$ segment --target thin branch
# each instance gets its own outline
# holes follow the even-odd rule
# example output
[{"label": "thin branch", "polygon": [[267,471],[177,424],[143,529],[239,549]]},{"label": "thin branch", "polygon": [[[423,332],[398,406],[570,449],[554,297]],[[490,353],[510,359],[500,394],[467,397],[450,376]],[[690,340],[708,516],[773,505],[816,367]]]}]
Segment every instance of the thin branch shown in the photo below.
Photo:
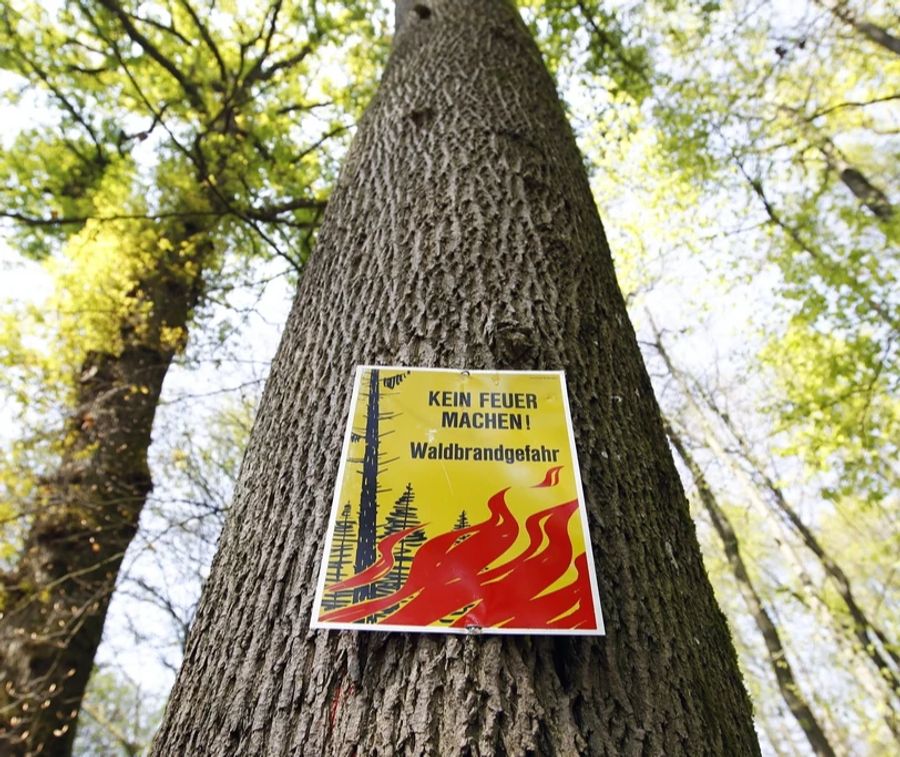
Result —
[{"label": "thin branch", "polygon": [[174,26],[164,24],[151,18],[141,16],[131,13],[126,13],[129,17],[138,22],[145,23],[177,38],[189,47],[193,46],[190,40],[175,29]]},{"label": "thin branch", "polygon": [[187,0],[179,0],[179,4],[185,9],[196,27],[202,39],[213,55],[216,60],[223,82],[227,82],[229,78],[228,71],[220,52],[209,31],[192,6]]},{"label": "thin branch", "polygon": [[105,156],[102,144],[93,128],[82,114],[51,80],[49,74],[36,63],[25,56],[17,49],[13,54],[17,56],[29,67],[52,93],[74,120],[87,131],[95,147],[98,161],[105,161]]},{"label": "thin branch", "polygon": [[844,108],[861,108],[876,104],[900,99],[900,92],[882,97],[875,98],[865,101],[845,101],[823,109],[816,111],[805,117],[805,120],[811,121],[819,117]]},{"label": "thin branch", "polygon": [[188,80],[180,70],[144,35],[135,27],[129,16],[115,0],[98,0],[98,3],[116,16],[128,36],[148,55],[178,82],[192,106],[203,112],[206,110],[196,84]]},{"label": "thin branch", "polygon": [[280,215],[284,213],[302,209],[310,209],[320,211],[324,210],[328,201],[303,198],[297,198],[277,204],[258,208],[251,208],[244,211],[245,215],[255,220],[264,221],[274,221]]}]

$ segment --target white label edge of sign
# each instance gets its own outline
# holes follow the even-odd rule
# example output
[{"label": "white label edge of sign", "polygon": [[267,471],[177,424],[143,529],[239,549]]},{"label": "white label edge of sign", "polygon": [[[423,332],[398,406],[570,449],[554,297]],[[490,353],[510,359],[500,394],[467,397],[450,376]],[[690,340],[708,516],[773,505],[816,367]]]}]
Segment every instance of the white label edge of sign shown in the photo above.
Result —
[{"label": "white label edge of sign", "polygon": [[[568,394],[565,370],[504,370],[373,365],[356,365],[353,386],[346,414],[347,420],[336,478],[311,616],[310,630],[342,630],[429,633],[440,633],[462,635],[493,634],[502,635],[597,636],[605,636],[602,606],[596,576],[594,552],[587,517],[587,506],[584,494]],[[597,629],[537,629],[469,626],[465,628],[455,628],[440,626],[410,626],[379,624],[323,622],[318,620],[326,582],[327,562],[331,553],[332,541],[353,426],[353,413],[361,388],[363,372],[368,369],[469,374],[503,374],[555,376],[559,378],[578,500],[578,508],[586,550],[590,558],[587,562]]]}]

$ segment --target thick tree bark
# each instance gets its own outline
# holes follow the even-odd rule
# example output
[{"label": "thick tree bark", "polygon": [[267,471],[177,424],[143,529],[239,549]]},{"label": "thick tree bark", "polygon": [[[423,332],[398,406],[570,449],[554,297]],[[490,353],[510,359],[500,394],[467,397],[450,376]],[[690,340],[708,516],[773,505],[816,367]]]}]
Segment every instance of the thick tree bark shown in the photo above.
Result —
[{"label": "thick tree bark", "polygon": [[694,480],[699,499],[723,544],[725,555],[748,609],[765,644],[768,662],[784,701],[808,740],[810,746],[815,754],[831,757],[835,754],[822,728],[802,693],[787,657],[779,633],[750,577],[740,550],[740,542],[730,520],[716,499],[702,470],[684,444],[680,436],[669,423],[667,428],[670,441]]},{"label": "thick tree bark", "polygon": [[[407,11],[379,93],[363,120],[326,213],[317,248],[302,280],[263,398],[229,517],[163,724],[153,747],[156,755],[543,754],[758,754],[750,709],[724,619],[716,606],[649,382],[622,300],[580,156],[541,58],[509,0],[429,0]],[[309,622],[354,365],[361,363],[566,370],[608,635],[605,639],[311,632]]]},{"label": "thick tree bark", "polygon": [[[140,514],[152,486],[147,460],[152,424],[163,381],[177,348],[171,335],[184,334],[189,317],[200,296],[200,275],[185,273],[192,261],[202,271],[208,243],[193,240],[199,230],[190,223],[179,229],[170,253],[161,253],[157,267],[134,285],[135,309],[118,314],[122,349],[89,353],[78,378],[74,406],[66,422],[64,449],[60,465],[53,475],[38,482],[38,495],[22,554],[13,572],[2,577],[5,597],[0,624],[0,751],[4,754],[69,754],[74,737],[75,723],[100,639],[108,606],[124,554],[136,531]],[[180,258],[182,240],[196,248],[189,260]]]}]

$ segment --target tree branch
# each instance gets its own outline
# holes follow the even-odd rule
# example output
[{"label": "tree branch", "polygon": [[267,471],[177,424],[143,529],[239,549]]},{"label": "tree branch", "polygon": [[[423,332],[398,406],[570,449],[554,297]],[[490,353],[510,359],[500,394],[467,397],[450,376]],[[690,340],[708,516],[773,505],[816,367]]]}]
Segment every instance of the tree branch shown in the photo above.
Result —
[{"label": "tree branch", "polygon": [[135,27],[129,16],[115,0],[97,0],[100,5],[108,10],[118,19],[129,38],[140,46],[142,50],[155,61],[179,83],[192,106],[203,112],[206,110],[196,84],[188,80],[186,76],[145,36]]},{"label": "tree branch", "polygon": [[228,71],[220,52],[209,31],[188,0],[179,0],[179,4],[183,7],[190,17],[197,29],[200,36],[215,58],[223,81],[226,84],[229,78]]},{"label": "tree branch", "polygon": [[864,101],[850,101],[842,102],[815,112],[805,117],[805,121],[811,121],[819,117],[830,113],[840,109],[852,107],[857,108],[866,107],[875,104],[900,99],[900,93],[899,93]]}]

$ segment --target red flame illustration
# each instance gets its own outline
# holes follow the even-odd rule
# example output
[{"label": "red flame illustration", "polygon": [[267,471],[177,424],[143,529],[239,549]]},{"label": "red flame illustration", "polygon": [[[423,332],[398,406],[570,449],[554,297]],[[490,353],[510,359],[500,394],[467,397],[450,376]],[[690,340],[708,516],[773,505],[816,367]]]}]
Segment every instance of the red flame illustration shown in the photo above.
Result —
[{"label": "red flame illustration", "polygon": [[[571,500],[531,515],[524,524],[529,544],[521,554],[495,567],[489,567],[503,556],[516,540],[521,527],[506,503],[507,487],[493,495],[488,502],[490,516],[481,523],[435,536],[424,543],[416,552],[405,584],[392,594],[322,613],[321,620],[327,622],[354,622],[399,605],[398,609],[378,622],[394,625],[420,626],[433,624],[467,607],[471,608],[453,622],[454,627],[556,628],[597,628],[585,552],[575,555],[568,531],[568,523],[578,509],[577,500]],[[369,583],[388,572],[390,567],[375,568],[394,561],[390,552],[399,539],[387,543],[395,534],[378,543],[382,559],[361,574],[329,587],[329,591]],[[549,469],[539,488],[558,485],[560,467]],[[547,591],[564,577],[574,563],[578,575],[574,581],[552,591]]]},{"label": "red flame illustration", "polygon": [[563,466],[558,466],[549,469],[546,474],[545,477],[541,483],[535,485],[533,488],[555,487],[559,482],[559,472]]},{"label": "red flame illustration", "polygon": [[425,527],[426,524],[418,524],[414,526],[390,535],[379,541],[377,548],[380,555],[380,559],[363,571],[340,582],[327,586],[325,590],[331,592],[352,588],[374,582],[388,573],[394,567],[393,547],[406,536]]}]

